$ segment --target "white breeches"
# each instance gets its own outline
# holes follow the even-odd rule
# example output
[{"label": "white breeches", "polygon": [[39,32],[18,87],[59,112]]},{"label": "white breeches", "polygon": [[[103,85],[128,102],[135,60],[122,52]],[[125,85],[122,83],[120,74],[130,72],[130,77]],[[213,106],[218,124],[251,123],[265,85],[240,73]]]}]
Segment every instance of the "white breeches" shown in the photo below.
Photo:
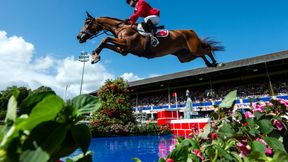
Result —
[{"label": "white breeches", "polygon": [[150,19],[154,25],[158,25],[160,21],[160,17],[156,15],[152,15],[148,16],[144,18],[144,21],[146,24],[149,19]]}]

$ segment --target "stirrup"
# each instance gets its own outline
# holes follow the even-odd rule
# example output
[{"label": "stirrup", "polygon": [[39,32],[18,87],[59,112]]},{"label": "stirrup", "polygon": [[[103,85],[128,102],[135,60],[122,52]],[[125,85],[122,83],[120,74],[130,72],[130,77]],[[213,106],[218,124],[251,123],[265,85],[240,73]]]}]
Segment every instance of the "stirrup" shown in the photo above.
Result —
[{"label": "stirrup", "polygon": [[159,44],[159,41],[155,36],[151,36],[151,44],[154,48],[155,47]]}]

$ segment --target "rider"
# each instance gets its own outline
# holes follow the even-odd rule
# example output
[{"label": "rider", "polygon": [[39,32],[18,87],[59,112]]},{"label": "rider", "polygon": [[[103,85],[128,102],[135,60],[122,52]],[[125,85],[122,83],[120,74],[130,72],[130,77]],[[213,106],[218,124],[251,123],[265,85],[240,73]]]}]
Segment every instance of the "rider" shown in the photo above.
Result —
[{"label": "rider", "polygon": [[[144,22],[141,23],[142,27],[146,33],[150,33],[151,41],[151,45],[155,47],[159,44],[159,42],[157,38],[155,37],[156,31],[156,25],[159,24],[160,18],[160,10],[153,8],[146,2],[143,0],[127,0],[126,2],[132,7],[134,7],[134,13],[131,17],[130,15],[130,23],[133,24],[136,22],[139,17],[143,17],[144,18]],[[146,36],[146,43],[147,45],[147,40],[148,38]]]}]

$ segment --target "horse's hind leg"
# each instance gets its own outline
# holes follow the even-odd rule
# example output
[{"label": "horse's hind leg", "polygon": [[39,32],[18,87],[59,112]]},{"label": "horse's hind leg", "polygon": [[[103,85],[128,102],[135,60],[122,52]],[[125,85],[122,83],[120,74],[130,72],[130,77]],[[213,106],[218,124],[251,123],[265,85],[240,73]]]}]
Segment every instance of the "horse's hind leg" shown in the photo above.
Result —
[{"label": "horse's hind leg", "polygon": [[211,64],[212,67],[216,67],[218,64],[214,57],[212,52],[210,50],[207,55],[209,56],[212,62],[212,66]]},{"label": "horse's hind leg", "polygon": [[175,52],[171,55],[175,55],[181,63],[189,62],[189,61],[193,60],[198,56],[195,56],[191,54],[190,53],[188,50],[185,49],[177,52]]},{"label": "horse's hind leg", "polygon": [[213,64],[210,63],[206,57],[207,56],[201,56],[201,57],[204,61],[207,67],[213,67]]},{"label": "horse's hind leg", "polygon": [[[189,54],[195,57],[201,57],[204,61],[206,65],[206,66],[211,67],[213,66],[215,62],[214,62],[215,60],[213,56],[214,55],[208,56],[212,59],[210,60],[214,63],[210,63],[206,57],[205,55],[207,55],[207,51],[202,47],[202,43],[198,36],[192,30],[191,33],[189,33],[186,40],[187,46],[187,50]],[[212,56],[213,58],[210,57]]]},{"label": "horse's hind leg", "polygon": [[[200,57],[204,60],[205,64],[209,67],[216,67],[217,65],[217,63],[213,55],[211,50],[206,49],[203,47],[203,43],[200,39],[196,34],[195,32],[191,31],[189,33],[185,33],[187,34],[186,37],[187,49],[191,55],[196,55],[196,57]],[[212,63],[208,61],[208,60],[205,55],[208,55],[210,58],[212,62]]]}]

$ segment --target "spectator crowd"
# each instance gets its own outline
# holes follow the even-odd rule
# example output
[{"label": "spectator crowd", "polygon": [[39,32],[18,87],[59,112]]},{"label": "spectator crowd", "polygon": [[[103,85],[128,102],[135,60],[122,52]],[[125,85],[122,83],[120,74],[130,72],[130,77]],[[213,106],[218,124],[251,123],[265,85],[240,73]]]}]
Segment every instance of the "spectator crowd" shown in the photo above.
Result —
[{"label": "spectator crowd", "polygon": [[[164,91],[146,94],[142,94],[131,98],[131,102],[133,107],[146,107],[155,106],[174,105],[176,102],[175,92],[176,92],[177,96],[177,104],[185,104],[186,98],[187,100],[186,93],[187,88],[190,92],[190,96],[193,102],[194,103],[198,103],[211,101],[215,102],[217,101],[221,101],[225,95],[229,92],[233,90],[237,90],[238,98],[244,99],[249,98],[257,98],[270,96],[271,92],[269,86],[269,82],[263,80],[263,81],[260,80],[258,81],[243,83],[239,83],[218,85],[207,87],[188,87],[185,89],[179,89],[172,91],[171,89],[170,94],[168,91]],[[274,94],[279,96],[288,95],[288,83],[287,79],[283,78],[283,79],[272,80],[272,85]]]}]

